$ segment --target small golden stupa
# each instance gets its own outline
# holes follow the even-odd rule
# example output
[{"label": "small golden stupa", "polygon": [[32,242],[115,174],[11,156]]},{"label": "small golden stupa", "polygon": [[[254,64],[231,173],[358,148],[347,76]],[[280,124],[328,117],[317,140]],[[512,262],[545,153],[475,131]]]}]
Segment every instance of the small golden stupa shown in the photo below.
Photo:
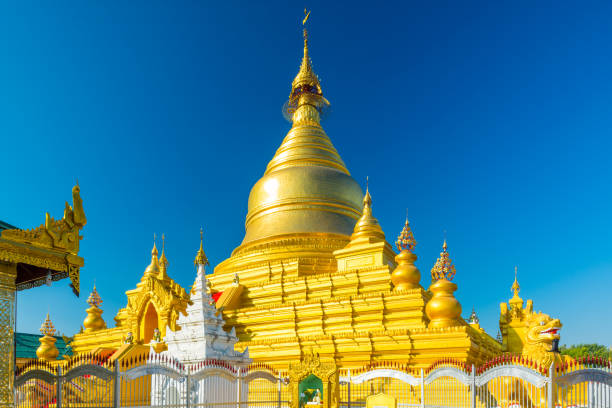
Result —
[{"label": "small golden stupa", "polygon": [[441,328],[452,327],[461,324],[461,313],[462,309],[460,304],[453,294],[457,289],[457,285],[451,281],[455,275],[456,271],[447,251],[447,243],[445,239],[444,241],[440,255],[431,271],[432,283],[430,290],[433,294],[432,299],[427,303],[426,312],[430,320],[429,328]]},{"label": "small golden stupa", "polygon": [[44,336],[39,339],[40,345],[36,351],[37,358],[48,361],[52,361],[56,360],[59,355],[59,351],[55,344],[57,340],[54,336],[56,331],[50,319],[49,313],[48,312],[46,318],[41,326],[40,331]]},{"label": "small golden stupa", "polygon": [[102,302],[102,300],[96,289],[95,283],[93,289],[87,300],[90,307],[86,310],[87,316],[83,322],[84,332],[88,333],[106,328],[106,324],[101,316],[103,312],[99,307]]}]

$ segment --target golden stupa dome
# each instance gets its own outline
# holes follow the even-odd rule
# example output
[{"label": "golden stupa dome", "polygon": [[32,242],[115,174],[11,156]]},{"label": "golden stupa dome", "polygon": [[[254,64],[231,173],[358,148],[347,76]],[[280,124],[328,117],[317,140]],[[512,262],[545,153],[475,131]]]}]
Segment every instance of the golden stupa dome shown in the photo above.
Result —
[{"label": "golden stupa dome", "polygon": [[350,236],[361,213],[363,193],[359,185],[351,176],[341,158],[320,124],[320,112],[329,104],[322,94],[318,78],[314,73],[308,53],[307,35],[305,31],[304,56],[298,74],[293,82],[289,100],[284,110],[292,120],[293,125],[267,167],[265,174],[253,187],[249,197],[244,244],[266,238],[288,234],[305,233],[329,233]]}]

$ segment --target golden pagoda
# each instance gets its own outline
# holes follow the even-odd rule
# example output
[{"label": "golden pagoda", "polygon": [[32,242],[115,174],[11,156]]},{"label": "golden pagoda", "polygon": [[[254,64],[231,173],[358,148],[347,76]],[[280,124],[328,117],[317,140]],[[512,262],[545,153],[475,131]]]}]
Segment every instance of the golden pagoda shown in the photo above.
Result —
[{"label": "golden pagoda", "polygon": [[[304,30],[303,58],[297,75],[293,81],[284,112],[291,120],[292,126],[259,181],[254,184],[249,197],[244,239],[228,258],[217,266],[209,279],[218,298],[217,306],[223,313],[228,328],[234,327],[240,340],[236,347],[242,350],[248,348],[252,359],[286,369],[291,361],[298,360],[313,349],[323,358],[333,358],[341,367],[360,367],[376,360],[391,360],[423,368],[443,356],[477,363],[499,353],[502,346],[487,334],[470,326],[460,317],[461,307],[451,293],[458,287],[444,277],[432,286],[433,294],[420,285],[420,273],[415,265],[414,238],[407,221],[400,237],[400,254],[396,255],[373,214],[372,197],[368,188],[365,195],[350,173],[321,125],[321,114],[328,106],[309,55],[308,32]],[[443,302],[431,309],[429,318],[425,305],[440,296]]]}]

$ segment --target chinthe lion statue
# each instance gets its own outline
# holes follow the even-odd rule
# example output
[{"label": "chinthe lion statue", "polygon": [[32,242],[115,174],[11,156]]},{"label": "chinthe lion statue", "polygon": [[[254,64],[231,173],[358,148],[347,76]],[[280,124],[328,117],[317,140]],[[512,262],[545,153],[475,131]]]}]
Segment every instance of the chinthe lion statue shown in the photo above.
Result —
[{"label": "chinthe lion statue", "polygon": [[560,339],[559,331],[561,330],[562,324],[559,319],[553,319],[548,315],[540,312],[538,313],[530,313],[525,317],[526,329],[523,348],[521,354],[526,357],[538,363],[539,367],[549,368],[553,362],[558,366],[563,363],[568,361],[569,357],[561,355],[557,350],[553,351],[553,342]]}]

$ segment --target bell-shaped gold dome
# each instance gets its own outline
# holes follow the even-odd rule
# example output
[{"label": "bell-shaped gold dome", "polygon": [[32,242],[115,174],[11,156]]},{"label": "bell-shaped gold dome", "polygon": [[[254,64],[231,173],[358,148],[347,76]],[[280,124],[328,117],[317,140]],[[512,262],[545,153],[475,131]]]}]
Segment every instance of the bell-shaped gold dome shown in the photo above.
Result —
[{"label": "bell-shaped gold dome", "polygon": [[288,234],[303,233],[329,233],[350,236],[361,213],[362,190],[347,170],[344,163],[320,124],[320,112],[328,103],[323,96],[318,80],[311,67],[306,40],[304,54],[300,70],[293,83],[288,104],[293,125],[273,158],[269,163],[263,177],[254,185],[249,196],[248,213],[246,220],[246,231],[243,244],[266,238]]}]

